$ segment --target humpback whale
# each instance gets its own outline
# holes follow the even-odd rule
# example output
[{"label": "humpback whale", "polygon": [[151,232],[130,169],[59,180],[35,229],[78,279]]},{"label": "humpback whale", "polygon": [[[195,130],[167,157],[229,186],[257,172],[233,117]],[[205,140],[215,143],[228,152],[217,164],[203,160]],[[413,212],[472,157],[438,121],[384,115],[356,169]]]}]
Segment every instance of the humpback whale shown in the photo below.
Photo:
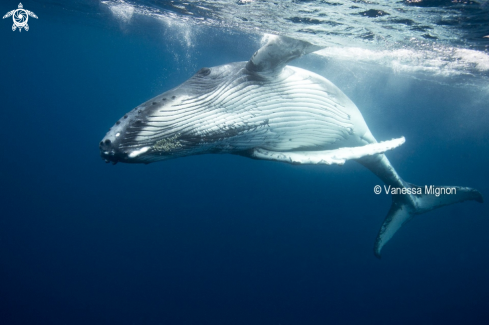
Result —
[{"label": "humpback whale", "polygon": [[424,188],[404,181],[391,165],[384,153],[403,144],[404,137],[379,142],[374,138],[356,105],[339,89],[325,78],[310,71],[286,64],[292,60],[323,48],[301,40],[297,40],[282,36],[270,36],[265,44],[257,50],[248,62],[237,62],[199,70],[195,75],[179,86],[149,100],[133,109],[116,122],[99,144],[101,157],[107,162],[148,163],[191,155],[214,153],[234,154],[256,159],[263,159],[298,164],[342,164],[349,160],[355,160],[370,170],[388,186],[400,190],[392,196],[392,204],[375,240],[374,253],[380,258],[382,248],[404,224],[415,216],[443,206],[468,200],[483,202],[481,193],[473,188],[452,186],[436,186],[431,188],[431,192],[425,193]]}]

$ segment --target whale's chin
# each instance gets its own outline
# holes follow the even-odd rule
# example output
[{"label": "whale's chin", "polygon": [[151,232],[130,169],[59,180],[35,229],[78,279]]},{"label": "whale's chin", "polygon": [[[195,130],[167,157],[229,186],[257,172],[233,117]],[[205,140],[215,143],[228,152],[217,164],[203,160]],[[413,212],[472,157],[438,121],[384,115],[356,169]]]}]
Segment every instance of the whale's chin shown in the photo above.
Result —
[{"label": "whale's chin", "polygon": [[155,151],[153,147],[147,146],[130,150],[124,152],[112,149],[104,148],[101,144],[100,152],[101,158],[107,163],[117,164],[118,162],[134,164],[147,164],[160,161],[167,160],[173,158],[172,156],[164,155]]}]

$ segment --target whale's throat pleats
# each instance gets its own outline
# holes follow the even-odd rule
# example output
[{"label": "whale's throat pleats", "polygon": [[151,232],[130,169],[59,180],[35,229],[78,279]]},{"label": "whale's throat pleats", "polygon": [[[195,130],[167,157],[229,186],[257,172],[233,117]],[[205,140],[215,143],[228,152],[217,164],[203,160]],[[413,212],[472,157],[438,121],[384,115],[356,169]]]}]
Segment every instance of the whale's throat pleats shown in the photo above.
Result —
[{"label": "whale's throat pleats", "polygon": [[257,147],[269,150],[283,151],[301,149],[321,149],[347,137],[353,132],[353,124],[343,102],[327,86],[312,80],[311,73],[302,69],[287,67],[278,77],[268,80],[248,72],[242,63],[227,70],[234,70],[232,76],[217,82],[210,82],[196,75],[180,87],[185,95],[180,96],[173,105],[154,110],[147,118],[145,125],[139,132],[135,140],[140,143],[144,142],[156,149],[154,142],[163,141],[163,150],[169,146],[176,150],[187,150],[223,152],[241,151]]}]

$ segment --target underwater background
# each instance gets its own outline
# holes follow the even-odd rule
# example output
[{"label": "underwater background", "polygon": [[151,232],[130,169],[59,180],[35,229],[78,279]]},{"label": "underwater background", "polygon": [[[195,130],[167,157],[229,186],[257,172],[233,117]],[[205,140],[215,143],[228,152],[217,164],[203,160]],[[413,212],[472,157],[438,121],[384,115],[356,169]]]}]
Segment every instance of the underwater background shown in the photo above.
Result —
[{"label": "underwater background", "polygon": [[[489,54],[489,9],[486,1],[219,1],[23,1],[24,8],[35,13],[39,19],[29,18],[29,31],[12,31],[12,18],[4,18],[0,26],[0,324],[462,324],[489,324],[489,209],[487,203],[468,202],[444,207],[414,218],[384,247],[381,261],[373,256],[373,243],[392,201],[388,195],[373,193],[374,186],[384,184],[369,171],[351,160],[343,166],[293,165],[229,155],[199,155],[146,165],[104,164],[97,145],[115,121],[139,104],[182,83],[202,67],[249,60],[265,33],[278,33],[325,45],[326,49],[290,63],[331,79],[358,106],[374,136],[380,141],[405,136],[406,143],[386,155],[404,180],[419,185],[452,185],[476,187],[487,198],[489,191]],[[1,15],[18,8],[17,1],[1,1]]]}]

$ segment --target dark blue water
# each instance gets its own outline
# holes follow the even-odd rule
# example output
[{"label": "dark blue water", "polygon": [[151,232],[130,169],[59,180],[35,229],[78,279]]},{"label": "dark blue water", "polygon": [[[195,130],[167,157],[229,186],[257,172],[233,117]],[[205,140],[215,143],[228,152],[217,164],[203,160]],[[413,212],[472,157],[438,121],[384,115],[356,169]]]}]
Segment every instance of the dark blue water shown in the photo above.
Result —
[{"label": "dark blue water", "polygon": [[[127,111],[150,98],[181,83],[201,67],[248,59],[256,51],[258,37],[227,30],[205,28],[189,49],[169,30],[164,33],[152,24],[123,29],[106,14],[67,12],[58,7],[35,2],[23,6],[39,15],[39,20],[29,19],[30,31],[11,32],[11,21],[3,20],[0,29],[1,112],[0,119],[0,324],[462,324],[489,324],[489,211],[486,204],[470,202],[445,207],[420,216],[408,223],[383,250],[383,259],[377,260],[372,253],[374,239],[390,205],[390,196],[373,194],[373,187],[382,182],[355,161],[341,166],[296,166],[227,155],[194,156],[147,165],[106,164],[100,159],[98,144],[110,126]],[[482,87],[462,87],[450,78],[423,80],[352,62],[341,65],[306,57],[294,63],[330,78],[358,105],[374,135],[381,141],[405,135],[407,143],[387,155],[402,178],[417,184],[459,185],[477,188],[487,197],[489,174],[488,93]],[[18,5],[13,2],[1,2],[0,12],[8,12]]]}]

